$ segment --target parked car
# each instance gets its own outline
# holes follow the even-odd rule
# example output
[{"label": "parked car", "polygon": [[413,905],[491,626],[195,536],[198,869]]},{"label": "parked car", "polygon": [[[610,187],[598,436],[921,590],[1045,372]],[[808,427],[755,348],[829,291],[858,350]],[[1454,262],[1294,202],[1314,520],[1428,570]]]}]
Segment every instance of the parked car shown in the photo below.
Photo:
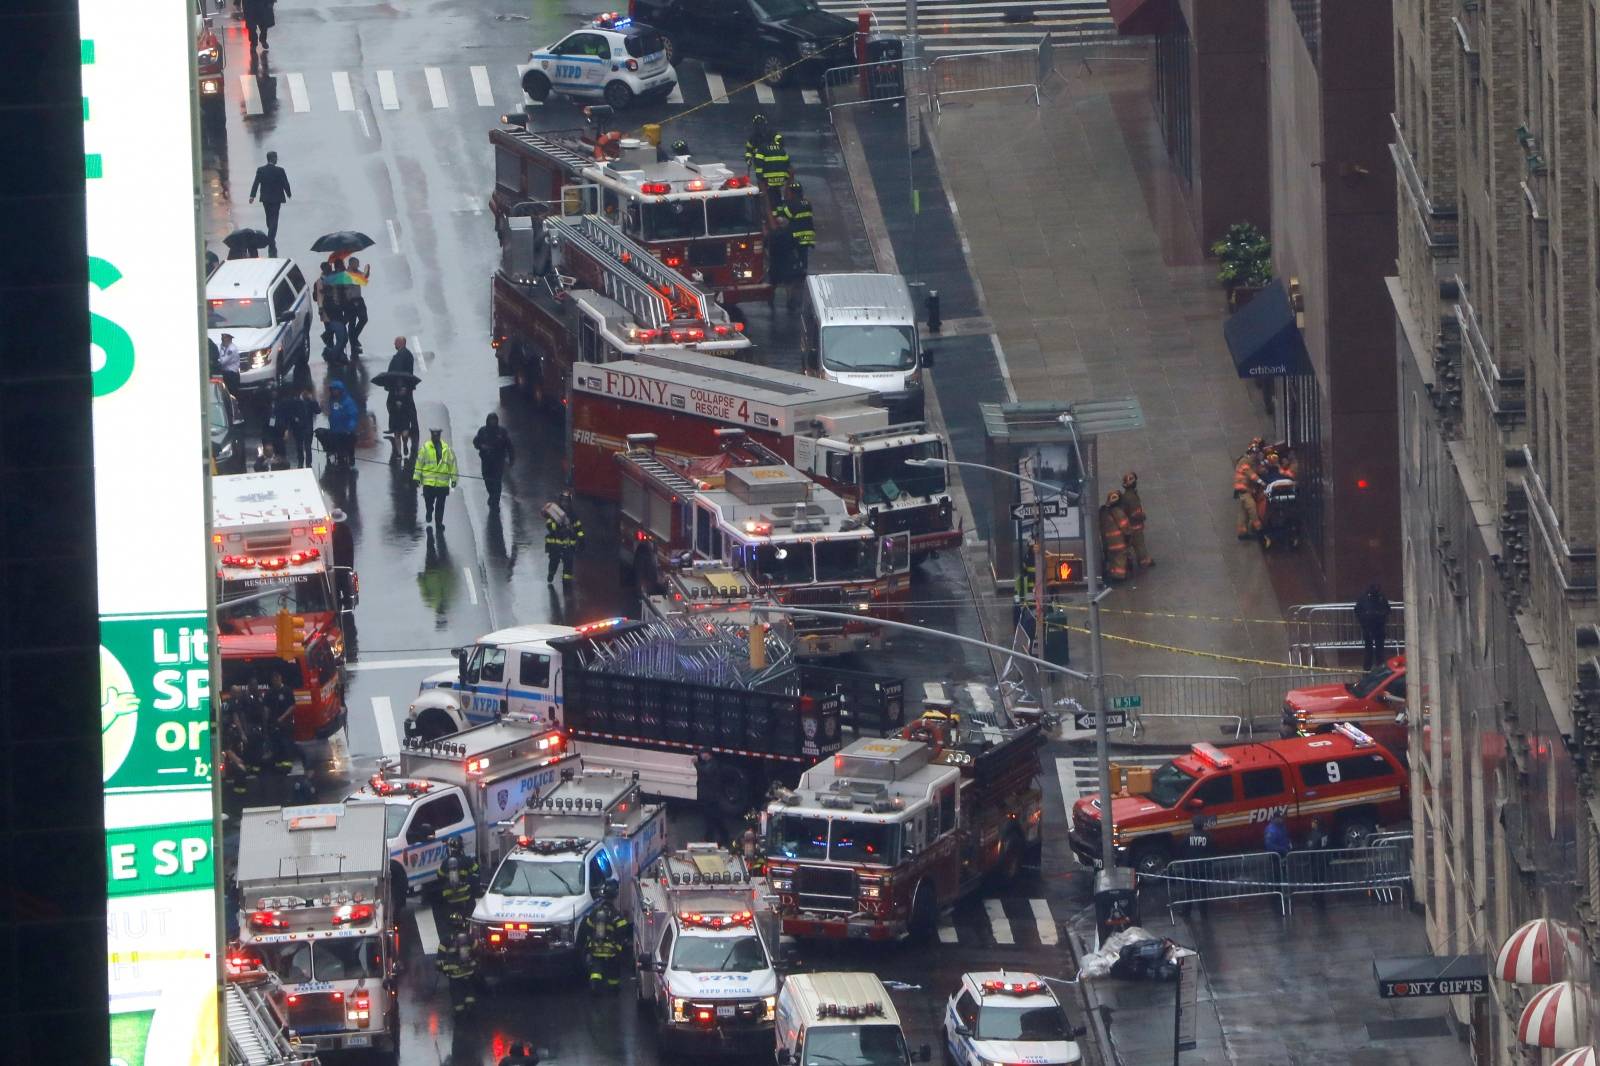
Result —
[{"label": "parked car", "polygon": [[688,57],[709,65],[751,70],[772,84],[787,84],[802,72],[814,82],[826,69],[855,64],[854,22],[822,9],[814,0],[631,0],[630,11],[634,18],[657,29],[664,40],[668,61],[674,65]]}]

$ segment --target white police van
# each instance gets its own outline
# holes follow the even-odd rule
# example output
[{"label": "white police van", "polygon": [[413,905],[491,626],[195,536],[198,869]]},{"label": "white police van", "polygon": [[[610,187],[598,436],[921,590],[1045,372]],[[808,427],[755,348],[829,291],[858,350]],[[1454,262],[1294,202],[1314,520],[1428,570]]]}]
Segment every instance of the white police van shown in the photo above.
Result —
[{"label": "white police van", "polygon": [[525,109],[544,102],[552,91],[584,100],[600,100],[620,112],[640,97],[665,98],[675,86],[675,77],[660,34],[648,26],[634,24],[631,19],[614,13],[603,15],[548,47],[531,53],[528,64],[519,66]]},{"label": "white police van", "polygon": [[989,1066],[994,1063],[1037,1064],[1044,1066],[1065,1066],[1081,1062],[1081,1051],[1074,1038],[1085,1031],[1071,1025],[1053,990],[1035,974],[999,971],[964,973],[960,989],[949,1000],[943,1017],[949,1060],[957,1066]]}]

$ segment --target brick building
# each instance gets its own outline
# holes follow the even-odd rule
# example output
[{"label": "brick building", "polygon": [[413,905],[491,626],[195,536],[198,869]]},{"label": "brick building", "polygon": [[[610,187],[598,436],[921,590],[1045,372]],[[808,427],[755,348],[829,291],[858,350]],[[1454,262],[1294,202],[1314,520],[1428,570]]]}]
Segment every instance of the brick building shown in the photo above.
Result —
[{"label": "brick building", "polygon": [[[1594,245],[1600,184],[1594,0],[1394,0],[1394,143],[1399,221],[1398,276],[1387,279],[1397,325],[1404,561],[1410,674],[1416,887],[1436,952],[1495,952],[1522,921],[1551,917],[1572,931],[1584,949],[1558,953],[1556,964],[1587,999],[1600,937],[1600,804],[1588,762],[1600,748],[1600,689],[1595,622],[1596,471],[1595,316],[1600,302]],[[1478,1062],[1540,1062],[1517,1041],[1516,1018],[1536,987],[1495,980],[1488,997],[1451,999],[1460,1020],[1471,1023]]]}]

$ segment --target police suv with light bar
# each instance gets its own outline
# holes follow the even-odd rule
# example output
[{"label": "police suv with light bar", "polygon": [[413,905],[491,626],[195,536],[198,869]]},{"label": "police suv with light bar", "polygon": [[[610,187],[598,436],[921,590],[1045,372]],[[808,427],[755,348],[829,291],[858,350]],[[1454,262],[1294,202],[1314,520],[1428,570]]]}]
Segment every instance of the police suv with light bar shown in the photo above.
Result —
[{"label": "police suv with light bar", "polygon": [[586,769],[575,773],[568,767],[559,782],[533,802],[521,816],[518,833],[472,911],[471,929],[485,966],[497,972],[575,965],[582,957],[582,923],[608,881],[619,881],[618,909],[631,909],[638,873],[661,855],[667,840],[664,808],[643,803],[637,778],[609,770]]},{"label": "police suv with light bar", "polygon": [[638,98],[665,98],[677,83],[659,33],[613,12],[600,16],[545,49],[531,52],[528,64],[519,67],[526,111],[544,102],[553,91],[578,99],[601,100],[620,112]]},{"label": "police suv with light bar", "polygon": [[728,1046],[770,1044],[779,982],[773,959],[777,940],[776,917],[764,903],[765,883],[751,874],[742,857],[715,843],[694,843],[665,855],[637,882],[633,918],[639,1001],[653,1011],[660,1041]]},{"label": "police suv with light bar", "polygon": [[1082,1061],[1076,1039],[1085,1029],[1071,1025],[1053,989],[1034,974],[998,971],[963,974],[960,988],[948,1000],[944,1016],[944,1035],[953,1066],[1005,1066],[1009,1064],[1040,1064],[1044,1066],[1064,1066]]}]

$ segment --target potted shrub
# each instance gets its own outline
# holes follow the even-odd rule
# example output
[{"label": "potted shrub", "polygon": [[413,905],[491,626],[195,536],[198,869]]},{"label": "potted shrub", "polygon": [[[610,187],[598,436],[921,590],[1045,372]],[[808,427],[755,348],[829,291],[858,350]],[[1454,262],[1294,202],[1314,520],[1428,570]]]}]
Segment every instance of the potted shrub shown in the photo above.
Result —
[{"label": "potted shrub", "polygon": [[1211,251],[1220,261],[1218,277],[1228,292],[1230,308],[1235,310],[1246,303],[1270,281],[1272,276],[1271,255],[1271,244],[1256,227],[1247,222],[1231,225],[1223,238],[1211,245]]}]

